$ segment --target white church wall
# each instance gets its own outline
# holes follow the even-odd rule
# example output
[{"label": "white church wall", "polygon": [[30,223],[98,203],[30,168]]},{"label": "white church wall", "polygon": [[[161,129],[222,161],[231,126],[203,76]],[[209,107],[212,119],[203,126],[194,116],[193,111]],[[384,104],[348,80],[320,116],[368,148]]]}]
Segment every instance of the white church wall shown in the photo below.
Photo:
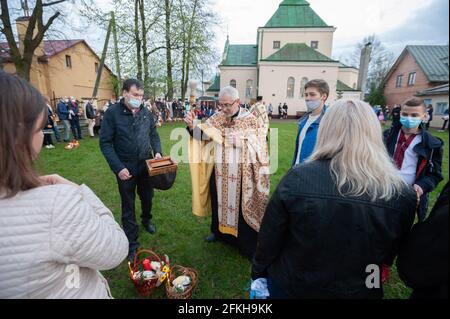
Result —
[{"label": "white church wall", "polygon": [[351,68],[339,68],[339,70],[338,79],[350,87],[354,89],[356,89],[358,79],[359,71],[355,69]]},{"label": "white church wall", "polygon": [[345,99],[351,99],[360,100],[361,96],[361,92],[359,91],[354,92],[352,91],[343,91],[342,94],[342,98]]},{"label": "white church wall", "polygon": [[[249,103],[251,99],[256,99],[257,89],[257,71],[256,67],[220,67],[220,80],[221,88],[229,85],[232,80],[236,80],[236,89],[239,91],[240,99],[243,103]],[[246,89],[248,80],[252,81],[251,97],[246,97]]]},{"label": "white church wall", "polygon": [[[262,58],[259,51],[258,54],[258,58],[265,59],[280,49],[285,45],[288,43],[304,43],[311,47],[311,41],[318,41],[318,47],[317,51],[331,58],[332,54],[333,39],[333,35],[335,28],[321,28],[299,29],[295,28],[277,29],[266,29],[262,28],[258,30],[259,42],[263,44],[259,48],[262,52]],[[280,41],[280,48],[278,49],[274,49],[274,41]]]},{"label": "white church wall", "polygon": [[[266,62],[261,62],[260,67],[260,72],[259,95],[263,96],[263,99],[267,105],[271,102],[274,108],[274,113],[278,115],[278,104],[286,102],[288,106],[288,115],[294,116],[299,112],[306,112],[305,100],[301,94],[301,85],[303,77],[309,80],[316,79],[323,79],[330,85],[330,96],[326,104],[331,103],[336,99],[336,85],[338,77],[338,63],[323,64],[303,63],[290,63],[278,64]],[[293,77],[295,81],[293,98],[287,98],[287,85],[289,77]]]}]

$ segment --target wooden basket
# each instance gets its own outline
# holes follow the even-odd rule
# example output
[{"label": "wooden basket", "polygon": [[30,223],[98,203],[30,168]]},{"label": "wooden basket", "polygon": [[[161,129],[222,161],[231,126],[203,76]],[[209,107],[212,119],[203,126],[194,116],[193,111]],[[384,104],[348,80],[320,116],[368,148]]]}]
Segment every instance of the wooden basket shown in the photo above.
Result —
[{"label": "wooden basket", "polygon": [[148,172],[150,176],[155,176],[169,173],[178,171],[177,170],[177,163],[174,162],[171,158],[172,157],[163,157],[159,159],[151,159],[146,161],[147,167]]},{"label": "wooden basket", "polygon": [[166,190],[170,189],[173,185],[175,181],[177,172],[177,164],[169,157],[164,157],[160,159],[152,159],[146,161],[147,168],[150,178],[150,182],[153,188],[161,190]]},{"label": "wooden basket", "polygon": [[[178,265],[174,265],[171,269],[168,283],[165,288],[166,288],[166,295],[168,299],[191,299],[193,291],[196,287],[198,283],[198,274],[194,269],[185,267]],[[185,291],[181,293],[177,293],[177,292],[173,290],[172,281],[181,275],[185,275],[190,277],[191,283],[189,287]]]},{"label": "wooden basket", "polygon": [[[140,266],[145,258],[149,259],[150,261],[154,261],[161,262],[162,260],[157,254],[152,251],[148,250],[141,250],[136,253],[133,264],[131,267],[132,272],[130,272],[130,278],[139,294],[143,297],[147,297],[151,295],[155,290],[157,288],[157,284],[160,278],[145,280],[142,278],[134,278],[133,275],[136,272],[141,271]],[[147,254],[149,256],[142,257],[143,254]]]}]

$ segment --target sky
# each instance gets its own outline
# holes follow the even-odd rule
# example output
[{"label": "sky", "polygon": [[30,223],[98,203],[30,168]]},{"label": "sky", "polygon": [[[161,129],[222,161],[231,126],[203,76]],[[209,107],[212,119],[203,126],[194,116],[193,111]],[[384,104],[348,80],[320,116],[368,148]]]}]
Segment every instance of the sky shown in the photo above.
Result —
[{"label": "sky", "polygon": [[[386,48],[397,57],[406,45],[419,44],[448,44],[449,30],[449,0],[309,0],[311,7],[327,24],[335,27],[332,58],[339,59],[349,55],[354,51],[355,45],[366,36],[373,34],[377,35]],[[215,46],[221,55],[227,34],[229,34],[231,44],[256,44],[257,28],[265,25],[277,9],[282,0],[211,0],[213,10],[218,14],[221,26],[216,28]],[[80,33],[69,28],[65,31],[67,38],[84,38],[97,52],[101,52],[105,35],[105,32],[97,28]],[[94,0],[97,5],[106,11],[111,9],[111,0]],[[83,28],[82,22],[75,11],[70,14],[69,19],[73,21],[73,26],[78,24],[79,30]]]},{"label": "sky", "polygon": [[[388,49],[398,56],[407,44],[448,44],[449,0],[309,0],[312,9],[328,24],[337,28],[334,34],[333,53],[334,58],[351,53],[358,42],[368,35],[376,34]],[[223,21],[223,26],[217,33],[217,46],[223,48],[227,32],[227,25],[231,44],[255,44],[257,28],[263,26],[275,12],[282,0],[215,0],[215,6]]]},{"label": "sky", "polygon": [[[376,34],[389,50],[397,57],[407,44],[448,44],[449,30],[449,0],[308,0],[312,8],[328,25],[336,27],[333,46],[333,58],[339,58],[351,53],[354,49],[355,45],[367,35]],[[257,28],[263,26],[275,12],[282,0],[211,0],[215,11],[221,20],[221,27],[216,29],[216,35],[215,44],[218,50],[222,51],[228,32],[231,44],[256,44]],[[100,7],[108,8],[109,0],[95,0]],[[101,43],[94,43],[95,48],[101,48]],[[95,35],[92,35],[94,42],[100,42],[95,39]]]}]

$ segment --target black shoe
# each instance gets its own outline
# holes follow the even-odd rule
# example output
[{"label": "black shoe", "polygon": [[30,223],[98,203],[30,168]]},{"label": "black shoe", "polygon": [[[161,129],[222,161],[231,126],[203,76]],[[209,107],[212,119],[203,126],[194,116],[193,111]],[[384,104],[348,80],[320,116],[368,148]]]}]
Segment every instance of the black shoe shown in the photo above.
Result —
[{"label": "black shoe", "polygon": [[214,233],[210,233],[205,239],[206,242],[211,243],[216,242],[217,240],[216,235]]},{"label": "black shoe", "polygon": [[144,228],[147,232],[151,234],[155,234],[156,233],[156,229],[155,225],[154,225],[150,223],[146,224],[147,223],[144,223],[142,224]]}]

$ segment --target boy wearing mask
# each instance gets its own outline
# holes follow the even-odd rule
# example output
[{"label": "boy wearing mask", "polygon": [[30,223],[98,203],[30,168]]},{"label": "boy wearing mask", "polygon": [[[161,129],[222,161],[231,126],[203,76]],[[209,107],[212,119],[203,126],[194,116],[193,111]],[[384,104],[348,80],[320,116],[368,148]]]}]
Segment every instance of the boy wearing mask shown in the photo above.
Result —
[{"label": "boy wearing mask", "polygon": [[296,142],[296,147],[292,164],[293,166],[304,162],[312,153],[316,143],[320,122],[325,112],[325,103],[329,96],[330,89],[328,84],[324,80],[316,79],[317,80],[312,80],[306,83],[304,96],[306,103],[307,111],[306,115],[301,118],[299,122],[299,127]]},{"label": "boy wearing mask", "polygon": [[407,184],[413,187],[416,192],[419,205],[417,212],[419,221],[425,220],[428,203],[428,194],[434,190],[443,178],[442,173],[443,141],[426,131],[423,124],[427,118],[427,111],[423,100],[417,98],[413,98],[408,100],[402,105],[400,115],[400,121],[393,123],[391,128],[384,132],[384,138],[387,149],[389,153],[392,157],[403,178]]}]

